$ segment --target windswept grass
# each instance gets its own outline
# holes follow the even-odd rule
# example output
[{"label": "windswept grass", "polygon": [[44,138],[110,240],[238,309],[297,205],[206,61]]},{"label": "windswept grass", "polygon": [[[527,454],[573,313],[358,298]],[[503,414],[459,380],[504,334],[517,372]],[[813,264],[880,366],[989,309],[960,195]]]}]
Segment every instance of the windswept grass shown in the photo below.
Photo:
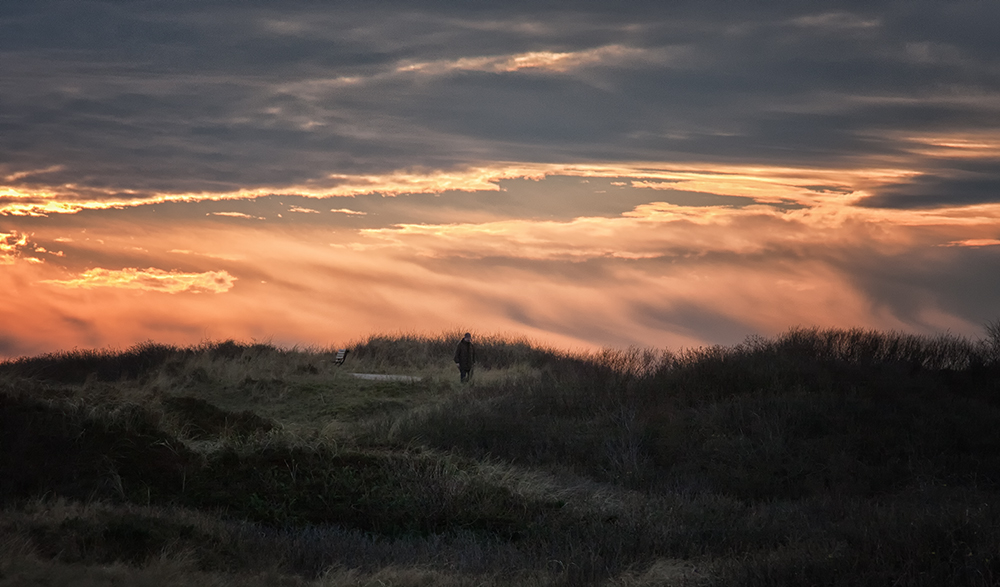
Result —
[{"label": "windswept grass", "polygon": [[[334,349],[288,349],[230,341],[178,348],[148,343],[121,351],[76,351],[0,363],[0,584],[79,584],[402,585],[993,585],[1000,582],[1000,514],[993,506],[1000,494],[1000,342],[989,328],[983,341],[858,330],[797,329],[772,339],[753,337],[739,345],[671,351],[616,349],[571,355],[505,337],[477,336],[478,366],[472,384],[460,385],[451,359],[459,334],[375,336],[353,343],[345,365],[333,365]],[[350,372],[418,375],[414,382],[374,382],[355,379]]]}]

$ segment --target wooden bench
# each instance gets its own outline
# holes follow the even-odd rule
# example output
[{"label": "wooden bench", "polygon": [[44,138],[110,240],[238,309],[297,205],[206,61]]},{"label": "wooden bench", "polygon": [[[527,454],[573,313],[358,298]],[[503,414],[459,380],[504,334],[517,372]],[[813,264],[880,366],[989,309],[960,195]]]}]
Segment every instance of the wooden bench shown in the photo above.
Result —
[{"label": "wooden bench", "polygon": [[342,365],[344,362],[348,353],[351,352],[347,349],[339,349],[334,360],[334,365]]}]

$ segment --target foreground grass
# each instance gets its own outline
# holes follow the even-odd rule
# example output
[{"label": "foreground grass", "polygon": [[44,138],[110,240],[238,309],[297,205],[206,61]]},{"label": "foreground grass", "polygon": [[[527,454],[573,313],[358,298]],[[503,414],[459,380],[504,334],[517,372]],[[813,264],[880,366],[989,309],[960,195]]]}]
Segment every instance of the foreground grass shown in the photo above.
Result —
[{"label": "foreground grass", "polygon": [[[499,337],[482,339],[474,384],[459,387],[450,359],[456,337],[378,336],[354,343],[346,365],[333,366],[332,351],[285,349],[228,342],[183,349],[149,343],[122,351],[80,351],[0,363],[0,584],[82,584],[331,585],[993,585],[1000,582],[1000,515],[994,506],[1000,490],[1000,357],[994,342],[861,331],[795,330],[775,339],[753,338],[735,347],[712,347],[677,353],[625,350],[578,357]],[[419,382],[369,382],[350,377],[352,371],[419,375]]]}]

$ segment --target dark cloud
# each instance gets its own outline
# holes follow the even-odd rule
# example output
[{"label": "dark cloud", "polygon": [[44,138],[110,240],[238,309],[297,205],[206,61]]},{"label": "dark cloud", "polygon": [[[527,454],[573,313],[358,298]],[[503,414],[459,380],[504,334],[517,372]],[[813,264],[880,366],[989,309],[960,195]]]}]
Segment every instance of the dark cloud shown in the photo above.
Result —
[{"label": "dark cloud", "polygon": [[991,167],[980,171],[966,170],[952,170],[950,174],[920,176],[908,182],[888,185],[878,189],[877,193],[861,200],[860,205],[870,207],[907,209],[916,208],[931,208],[945,206],[957,206],[1000,202],[1000,159],[976,167]]},{"label": "dark cloud", "polygon": [[665,331],[681,333],[692,337],[711,340],[718,344],[737,344],[750,335],[759,333],[758,328],[751,323],[721,313],[719,308],[704,307],[689,303],[676,303],[665,307],[646,304],[636,304],[631,310],[635,322]]},{"label": "dark cloud", "polygon": [[941,308],[973,324],[983,325],[1000,317],[995,295],[1000,288],[1000,246],[983,247],[935,247],[920,254],[911,251],[904,256],[883,255],[870,252],[851,261],[850,274],[860,288],[868,294],[877,310],[892,315],[909,324],[922,325],[928,331],[936,331],[941,325],[930,323],[927,308]]},{"label": "dark cloud", "polygon": [[[63,185],[167,192],[224,191],[263,185],[324,184],[330,174],[377,173],[417,166],[444,168],[484,161],[705,160],[826,165],[894,153],[897,144],[883,132],[995,128],[1000,122],[1000,75],[995,3],[970,2],[942,4],[838,3],[820,10],[798,4],[726,5],[725,11],[706,3],[630,3],[627,10],[595,3],[574,3],[572,7],[530,3],[371,4],[333,7],[309,2],[280,3],[181,2],[169,4],[41,1],[0,11],[0,160],[8,173],[60,165],[60,171],[20,178],[19,185],[34,189]],[[566,73],[526,69],[503,73],[460,67],[434,76],[396,70],[399,65],[543,51],[586,51],[613,44],[645,52],[645,60],[586,64]],[[979,103],[952,99],[957,95],[981,95]]]}]

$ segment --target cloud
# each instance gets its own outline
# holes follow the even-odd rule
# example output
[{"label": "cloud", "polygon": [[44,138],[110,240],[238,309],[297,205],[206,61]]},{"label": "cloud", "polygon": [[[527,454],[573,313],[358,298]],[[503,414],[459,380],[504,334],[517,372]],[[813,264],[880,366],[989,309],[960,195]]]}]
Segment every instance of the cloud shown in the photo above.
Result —
[{"label": "cloud", "polygon": [[228,255],[216,254],[209,252],[203,252],[181,249],[172,249],[166,252],[173,254],[190,255],[202,256],[207,258],[223,260],[224,261],[240,261],[244,260],[244,256],[240,255]]},{"label": "cloud", "polygon": [[0,264],[10,264],[20,257],[21,252],[28,249],[28,236],[15,231],[7,233],[0,233]]},{"label": "cloud", "polygon": [[[205,332],[327,342],[327,338],[404,325],[428,329],[471,320],[568,344],[695,344],[736,341],[749,330],[773,332],[793,322],[962,331],[988,313],[1000,216],[1000,50],[997,3],[838,3],[834,8],[787,2],[717,6],[696,2],[573,3],[560,6],[527,2],[332,4],[301,2],[243,5],[217,1],[166,4],[40,1],[4,4],[0,18],[0,278],[10,303],[3,320],[22,320],[17,336],[39,350],[54,340],[85,344],[143,340],[198,341]],[[224,290],[227,296],[158,296],[154,310],[145,295]]]},{"label": "cloud", "polygon": [[41,282],[68,288],[78,288],[87,289],[99,287],[109,287],[125,289],[135,289],[173,294],[180,293],[225,293],[233,287],[236,278],[224,271],[197,273],[186,273],[178,271],[167,271],[155,268],[140,269],[130,268],[119,270],[112,270],[100,268],[94,268],[86,271],[77,278],[65,280],[45,280]]},{"label": "cloud", "polygon": [[63,251],[49,251],[36,243],[30,241],[28,234],[13,231],[8,233],[0,232],[0,265],[9,265],[19,262],[34,264],[43,264],[45,260],[34,255],[50,254],[57,257],[64,256]]},{"label": "cloud", "polygon": [[[960,172],[948,175],[922,175],[904,183],[889,184],[876,189],[874,195],[861,199],[859,203],[864,206],[891,208],[920,208],[962,205],[970,205],[1000,202],[1000,174],[993,170],[982,172]],[[1000,165],[1000,160],[995,160],[993,164]]]},{"label": "cloud", "polygon": [[[220,222],[206,219],[207,202],[88,212],[65,217],[28,219],[40,244],[70,235],[63,258],[47,259],[46,265],[13,264],[0,278],[23,314],[16,331],[25,348],[46,349],[46,340],[69,344],[126,344],[147,339],[192,343],[209,336],[254,337],[299,344],[329,344],[381,330],[411,329],[431,332],[471,324],[483,331],[519,332],[545,342],[573,348],[634,344],[672,347],[737,342],[750,333],[773,334],[793,325],[865,326],[927,332],[942,328],[969,334],[993,312],[990,278],[972,275],[1000,269],[991,247],[939,246],[971,239],[995,239],[1000,210],[996,207],[904,210],[871,209],[837,205],[837,192],[820,192],[810,206],[760,205],[747,198],[726,206],[726,196],[634,187],[609,185],[618,179],[563,177],[506,181],[497,192],[396,197],[356,196],[350,205],[368,215],[319,214],[295,215],[294,229],[271,230],[270,223]],[[241,211],[255,215],[300,204],[298,199],[275,196],[238,203]],[[547,215],[544,201],[533,208],[521,206],[547,195],[602,215]],[[477,209],[454,211],[478,219],[429,223],[438,203],[476,202]],[[610,186],[638,198],[630,210],[604,206],[589,192]],[[157,292],[214,287],[212,275],[231,276],[225,296],[162,296]],[[93,258],[88,267],[175,267],[181,253],[184,270],[73,270]],[[689,205],[669,201],[678,195],[696,199]],[[394,223],[409,216],[422,222]],[[947,274],[947,285],[934,279]]]},{"label": "cloud", "polygon": [[789,21],[792,25],[807,28],[813,28],[831,30],[854,29],[863,29],[872,28],[880,26],[880,21],[876,18],[864,18],[848,12],[829,12],[825,13],[813,14],[794,18]]},{"label": "cloud", "polygon": [[941,246],[977,247],[984,247],[1000,245],[1000,240],[996,239],[964,239],[966,240],[952,241]]},{"label": "cloud", "polygon": [[210,212],[205,215],[219,216],[249,219],[263,220],[266,218],[259,216],[255,216],[239,212]]},{"label": "cloud", "polygon": [[648,66],[652,65],[665,66],[682,54],[682,49],[663,48],[651,49],[631,47],[616,44],[579,51],[558,52],[548,51],[536,51],[510,55],[475,57],[468,57],[452,60],[443,60],[431,62],[404,62],[397,66],[396,71],[438,75],[456,71],[474,71],[498,73],[508,73],[523,70],[537,70],[543,72],[567,73],[584,67],[601,66]]},{"label": "cloud", "polygon": [[[106,198],[83,198],[70,194],[18,194],[0,202],[0,213],[35,216],[91,210],[110,209],[170,202],[185,202],[251,200],[279,193],[316,198],[369,195],[436,194],[447,192],[496,192],[503,181],[526,179],[537,180],[552,176],[580,178],[633,178],[633,188],[668,189],[727,196],[750,197],[763,202],[798,201],[814,201],[824,196],[810,186],[818,182],[824,183],[826,191],[849,193],[858,187],[911,175],[907,170],[863,168],[853,169],[790,168],[786,167],[694,164],[687,166],[657,162],[621,162],[614,164],[550,164],[506,162],[484,166],[466,167],[447,170],[418,168],[399,170],[381,175],[352,175],[335,174],[310,186],[273,187],[222,193],[174,193],[127,197],[122,194],[110,195]],[[245,217],[242,212],[221,211],[208,214],[219,216]],[[292,212],[302,212],[308,208],[298,205]]]},{"label": "cloud", "polygon": [[[996,128],[1000,115],[995,67],[998,47],[986,24],[997,14],[989,3],[965,2],[919,9],[900,4],[846,5],[832,11],[785,3],[720,12],[688,3],[638,4],[617,13],[591,3],[559,8],[511,4],[479,10],[443,4],[385,10],[290,4],[277,11],[264,5],[236,9],[229,3],[209,2],[163,9],[152,5],[69,4],[43,1],[8,13],[0,23],[0,90],[7,114],[0,137],[0,156],[6,213],[46,213],[169,200],[252,197],[272,193],[362,193],[365,182],[376,192],[385,183],[365,178],[403,177],[406,170],[433,170],[437,176],[506,164],[614,164],[624,161],[730,163],[845,167],[862,163],[921,171],[932,162],[906,151],[902,135]],[[87,35],[71,23],[89,22]]]}]

